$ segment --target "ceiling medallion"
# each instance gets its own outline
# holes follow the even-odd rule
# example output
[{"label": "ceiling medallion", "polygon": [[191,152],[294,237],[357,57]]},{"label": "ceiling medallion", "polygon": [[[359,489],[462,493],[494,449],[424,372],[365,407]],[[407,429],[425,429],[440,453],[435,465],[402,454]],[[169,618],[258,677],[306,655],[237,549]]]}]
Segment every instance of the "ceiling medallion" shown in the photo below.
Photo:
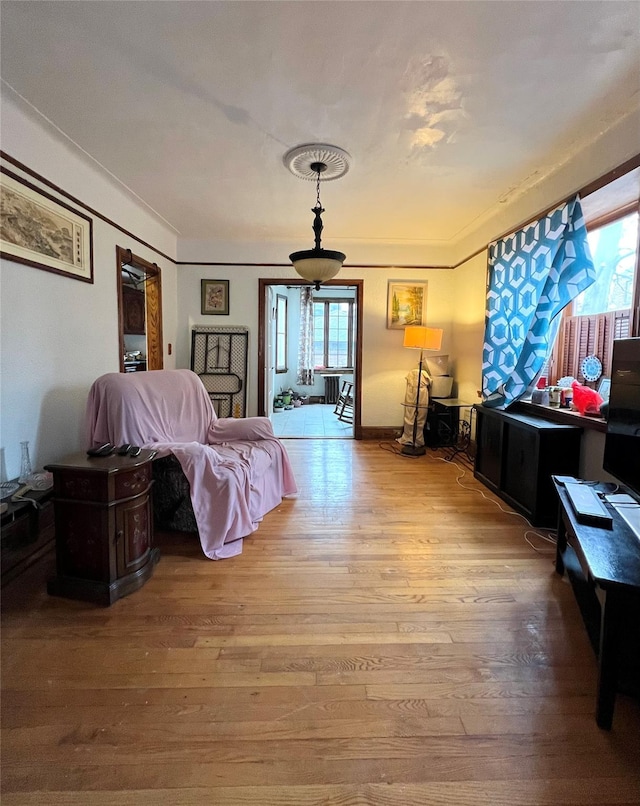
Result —
[{"label": "ceiling medallion", "polygon": [[332,145],[317,143],[319,144],[306,144],[297,146],[287,151],[283,158],[284,164],[290,172],[299,178],[315,181],[317,177],[317,171],[312,167],[316,162],[326,165],[321,177],[323,182],[334,180],[343,177],[349,170],[351,157],[345,150]]}]

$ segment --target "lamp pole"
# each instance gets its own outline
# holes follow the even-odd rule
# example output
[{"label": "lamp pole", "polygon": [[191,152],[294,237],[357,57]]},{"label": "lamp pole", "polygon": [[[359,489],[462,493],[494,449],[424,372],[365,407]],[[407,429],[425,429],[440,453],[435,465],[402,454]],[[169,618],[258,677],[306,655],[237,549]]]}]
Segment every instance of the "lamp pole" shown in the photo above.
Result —
[{"label": "lamp pole", "polygon": [[414,417],[412,439],[412,444],[403,446],[401,450],[402,454],[413,456],[423,456],[426,452],[426,445],[418,446],[417,443],[418,414],[419,408],[421,379],[423,364],[423,349],[421,346],[420,350],[419,369]]},{"label": "lamp pole", "polygon": [[423,357],[424,349],[433,350],[439,350],[442,342],[442,330],[437,328],[429,328],[425,326],[406,326],[404,333],[404,341],[403,346],[420,350],[419,366],[413,426],[412,444],[404,444],[401,450],[402,454],[415,457],[424,455],[426,451],[426,445],[418,445],[418,428],[420,401],[421,380],[423,368]]}]

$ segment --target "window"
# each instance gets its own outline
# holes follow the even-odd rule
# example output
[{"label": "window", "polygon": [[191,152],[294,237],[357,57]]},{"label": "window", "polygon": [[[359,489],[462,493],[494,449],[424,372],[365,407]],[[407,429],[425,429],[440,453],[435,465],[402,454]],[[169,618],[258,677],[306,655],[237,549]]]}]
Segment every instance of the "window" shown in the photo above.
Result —
[{"label": "window", "polygon": [[[563,377],[573,377],[581,383],[586,383],[580,369],[582,362],[587,355],[596,355],[602,363],[602,377],[610,377],[613,340],[631,336],[634,306],[634,286],[638,255],[638,210],[606,222],[589,227],[588,238],[591,253],[597,272],[597,279],[595,283],[579,295],[563,313],[558,335],[552,354],[552,383]],[[598,381],[588,384],[597,388]]]},{"label": "window", "polygon": [[287,297],[278,294],[276,297],[276,373],[285,373],[288,371],[287,362]]},{"label": "window", "polygon": [[314,323],[314,366],[323,368],[348,369],[353,369],[354,319],[354,300],[350,299],[326,298],[314,297],[313,305]]},{"label": "window", "polygon": [[638,213],[636,212],[588,232],[588,242],[598,275],[597,282],[580,294],[573,302],[573,314],[577,316],[593,315],[632,307],[632,300],[638,238]]}]

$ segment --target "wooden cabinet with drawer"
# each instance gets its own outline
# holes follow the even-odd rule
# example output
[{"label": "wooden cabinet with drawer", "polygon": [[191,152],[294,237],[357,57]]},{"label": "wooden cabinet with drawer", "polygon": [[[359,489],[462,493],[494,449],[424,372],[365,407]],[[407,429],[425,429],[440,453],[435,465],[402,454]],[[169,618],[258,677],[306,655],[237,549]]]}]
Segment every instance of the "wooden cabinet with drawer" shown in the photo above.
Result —
[{"label": "wooden cabinet with drawer", "polygon": [[143,451],[137,458],[117,456],[94,458],[79,454],[46,467],[54,476],[53,492],[56,530],[56,576],[48,582],[48,592],[52,594],[108,605],[141,587],[151,575],[160,551],[153,547],[153,532],[151,498],[151,451]]}]

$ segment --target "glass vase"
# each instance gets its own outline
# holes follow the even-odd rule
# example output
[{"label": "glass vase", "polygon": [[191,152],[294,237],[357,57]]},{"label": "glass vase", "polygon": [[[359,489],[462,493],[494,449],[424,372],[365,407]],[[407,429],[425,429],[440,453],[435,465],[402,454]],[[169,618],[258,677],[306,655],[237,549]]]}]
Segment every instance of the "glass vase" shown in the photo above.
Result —
[{"label": "glass vase", "polygon": [[20,475],[18,480],[20,484],[26,483],[32,474],[32,470],[29,452],[29,442],[26,441],[21,442],[21,466]]}]

